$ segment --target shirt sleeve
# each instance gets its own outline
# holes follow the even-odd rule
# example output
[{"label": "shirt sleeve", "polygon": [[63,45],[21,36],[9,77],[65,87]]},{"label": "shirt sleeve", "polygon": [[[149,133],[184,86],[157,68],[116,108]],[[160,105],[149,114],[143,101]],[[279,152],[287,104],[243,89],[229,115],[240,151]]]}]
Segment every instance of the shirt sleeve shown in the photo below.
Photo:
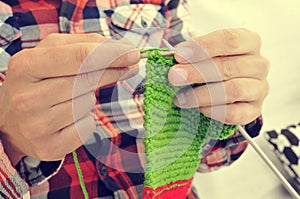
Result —
[{"label": "shirt sleeve", "polygon": [[[18,45],[16,41],[20,38],[21,34],[17,25],[13,19],[13,16],[12,12],[11,7],[4,3],[0,1],[0,87],[5,79],[8,62],[12,54],[19,49],[20,45]],[[11,199],[18,198],[29,198],[28,185],[22,179],[18,173],[15,169],[11,164],[10,161],[4,151],[3,145],[0,140],[0,198],[7,198]],[[14,49],[10,48],[14,45],[17,45],[18,47]]]},{"label": "shirt sleeve", "polygon": [[[42,182],[50,177],[55,174],[60,167],[62,161],[54,162],[45,162],[35,161],[27,157],[20,161],[20,162],[16,168],[12,165],[6,153],[0,139],[0,198],[6,198],[10,199],[21,198],[30,198],[29,190],[29,186]],[[11,57],[16,53],[22,50],[21,37],[22,35],[19,26],[10,6],[1,1],[0,2],[0,87],[5,80],[7,72],[8,67],[8,63]],[[30,179],[26,182],[28,175],[33,176],[33,171],[36,177],[34,180]],[[26,165],[26,170],[24,164],[25,162],[30,164]]]},{"label": "shirt sleeve", "polygon": [[[241,156],[246,149],[248,145],[248,143],[238,130],[231,136],[227,139],[223,140],[210,140],[206,142],[203,148],[201,161],[198,168],[198,172],[202,172],[203,173],[213,171],[225,166],[231,165],[234,162]],[[259,118],[248,124],[244,127],[248,134],[252,137],[258,136],[263,124],[261,115]]]},{"label": "shirt sleeve", "polygon": [[0,198],[6,198],[10,199],[21,198],[29,198],[29,193],[27,184],[25,183],[17,172],[11,164],[8,158],[4,152],[3,146],[2,145],[0,140]]},{"label": "shirt sleeve", "polygon": [[13,15],[11,7],[6,4],[2,2],[0,2],[0,61],[0,67],[1,71],[7,69],[8,62],[11,56],[17,52],[21,50],[21,32],[18,24],[16,19]]}]

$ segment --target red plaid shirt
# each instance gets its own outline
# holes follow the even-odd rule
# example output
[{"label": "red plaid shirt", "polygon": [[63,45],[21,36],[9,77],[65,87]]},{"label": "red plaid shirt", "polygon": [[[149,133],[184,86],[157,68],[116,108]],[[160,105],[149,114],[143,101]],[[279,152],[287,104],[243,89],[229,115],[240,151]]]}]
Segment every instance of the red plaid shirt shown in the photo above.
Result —
[{"label": "red plaid shirt", "polygon": [[[136,46],[146,47],[151,39],[151,34],[161,29],[173,30],[164,34],[172,43],[177,43],[183,40],[183,35],[189,35],[190,31],[188,25],[189,13],[186,0],[69,0],[33,1],[25,0],[5,0],[0,2],[0,69],[4,71],[11,56],[22,49],[34,47],[47,35],[51,33],[90,33],[95,32],[114,39],[121,39],[126,35],[135,37]],[[142,109],[143,103],[143,91],[142,86],[143,74],[139,74],[134,78],[119,82],[112,86],[99,89],[95,92],[98,102],[95,109],[97,128],[91,139],[83,146],[77,150],[77,152],[85,183],[90,198],[140,198],[143,189],[144,171],[140,155],[143,151],[143,113]],[[13,169],[0,143],[0,198],[13,198],[28,197],[30,192],[31,198],[84,198],[80,185],[73,158],[71,154],[67,155],[63,161],[51,162],[42,162],[26,157]],[[219,141],[210,140],[203,146],[203,157],[199,166],[199,172],[207,172],[225,165],[229,165],[239,157],[246,148],[247,144],[242,136],[237,132],[227,140]],[[261,127],[261,120],[259,119],[246,126],[247,131],[253,136],[257,135]],[[5,73],[0,73],[0,83],[5,80]],[[187,197],[191,198],[196,197],[191,190]]]}]

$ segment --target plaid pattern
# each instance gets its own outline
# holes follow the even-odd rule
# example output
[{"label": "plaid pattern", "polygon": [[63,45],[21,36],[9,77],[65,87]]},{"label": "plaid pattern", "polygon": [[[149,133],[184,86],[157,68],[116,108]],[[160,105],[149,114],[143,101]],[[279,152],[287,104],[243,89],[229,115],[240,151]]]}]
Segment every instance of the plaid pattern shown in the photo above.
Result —
[{"label": "plaid pattern", "polygon": [[23,196],[25,198],[29,198],[29,193],[27,185],[20,177],[16,171],[11,165],[9,160],[5,154],[0,140],[0,198],[19,198]]},{"label": "plaid pattern", "polygon": [[[19,27],[15,20],[13,16],[13,13],[11,7],[1,1],[0,2],[0,54],[0,69],[1,71],[7,69],[7,63],[11,55],[12,55],[20,50],[21,50],[21,43],[19,39],[21,37],[21,33],[19,29]],[[4,82],[4,75],[6,74],[1,74],[0,77],[0,82]]]},{"label": "plaid pattern", "polygon": [[298,125],[290,125],[284,128],[278,129],[274,129],[266,131],[265,136],[265,138],[269,143],[272,147],[272,149],[277,157],[280,161],[287,172],[288,176],[292,179],[292,183],[299,186],[299,192],[300,190],[300,133],[299,135],[300,129],[300,123],[296,124]]},{"label": "plaid pattern", "polygon": [[[21,49],[34,47],[47,35],[51,33],[90,33],[95,32],[114,39],[134,38],[135,45],[141,48],[157,43],[163,37],[167,38],[173,45],[183,40],[185,35],[190,35],[189,27],[186,22],[189,17],[186,0],[76,0],[62,0],[40,1],[18,0],[5,0],[0,2],[0,53],[1,67],[6,67],[10,57]],[[143,142],[143,91],[142,84],[144,75],[143,70],[135,77],[108,87],[99,89],[95,92],[98,102],[94,111],[96,118],[97,128],[95,133],[85,145],[77,150],[79,160],[87,190],[91,198],[140,198],[143,188],[144,175],[143,158],[144,147]],[[67,155],[63,161],[55,162],[40,162],[27,157],[22,160],[17,166],[19,174],[11,167],[7,158],[2,151],[0,158],[0,198],[17,198],[25,195],[27,190],[26,181],[30,189],[31,198],[84,198],[81,190],[72,155]],[[204,147],[204,156],[199,167],[199,171],[204,172],[216,169],[224,165],[229,165],[239,157],[246,148],[246,141],[237,133],[228,140],[218,141],[210,141]],[[255,133],[260,130],[261,123],[257,122],[247,131]],[[155,33],[162,29],[174,31],[163,31],[159,38]],[[190,189],[187,198],[196,198]],[[5,80],[5,72],[0,75],[0,83]],[[20,175],[25,181],[19,180]]]}]

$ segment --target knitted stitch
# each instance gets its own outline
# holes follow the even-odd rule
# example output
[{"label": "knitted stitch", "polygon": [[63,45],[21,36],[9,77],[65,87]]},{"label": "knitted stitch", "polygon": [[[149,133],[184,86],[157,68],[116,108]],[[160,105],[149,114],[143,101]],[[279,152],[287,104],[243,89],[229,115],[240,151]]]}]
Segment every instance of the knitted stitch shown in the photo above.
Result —
[{"label": "knitted stitch", "polygon": [[166,49],[149,49],[148,52],[148,59],[146,65],[146,74],[144,108],[144,117],[145,137],[144,141],[146,157],[146,164],[145,181],[144,198],[155,197],[160,199],[163,194],[165,198],[171,198],[175,196],[162,193],[166,192],[170,192],[170,184],[177,189],[183,186],[182,191],[188,190],[185,186],[190,186],[190,184],[181,184],[182,181],[191,180],[200,162],[201,149],[205,141],[210,138],[217,139],[224,139],[233,134],[236,129],[236,125],[227,125],[209,118],[200,113],[198,108],[181,109],[175,105],[173,101],[176,93],[184,87],[176,87],[170,84],[168,80],[168,72],[171,66],[175,65],[176,62],[173,56],[162,56],[160,52]]}]

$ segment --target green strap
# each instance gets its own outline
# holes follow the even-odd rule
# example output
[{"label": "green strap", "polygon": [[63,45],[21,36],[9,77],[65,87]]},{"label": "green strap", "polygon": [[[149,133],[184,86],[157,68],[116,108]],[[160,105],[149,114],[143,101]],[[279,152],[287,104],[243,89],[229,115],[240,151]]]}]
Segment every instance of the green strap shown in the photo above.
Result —
[{"label": "green strap", "polygon": [[84,195],[84,197],[85,199],[89,199],[88,192],[87,192],[83,177],[83,175],[79,164],[78,157],[76,151],[73,151],[72,153],[74,162],[76,167],[77,172],[79,179],[81,188]]}]

